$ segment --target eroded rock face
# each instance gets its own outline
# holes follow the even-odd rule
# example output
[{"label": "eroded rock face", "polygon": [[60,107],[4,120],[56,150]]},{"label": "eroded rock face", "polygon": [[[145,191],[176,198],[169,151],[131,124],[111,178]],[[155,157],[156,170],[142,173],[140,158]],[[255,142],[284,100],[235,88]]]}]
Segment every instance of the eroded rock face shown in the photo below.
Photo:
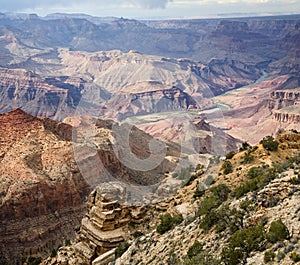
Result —
[{"label": "eroded rock face", "polygon": [[[122,205],[126,191],[122,186],[117,183],[108,183],[97,187],[90,195],[87,205],[88,211],[85,218],[83,218],[81,227],[77,241],[75,244],[75,251],[81,259],[88,263],[93,262],[93,260],[105,253],[117,247],[119,243],[125,241],[128,237],[128,230],[127,225],[129,221],[139,222],[142,214],[145,210],[145,209],[133,207]],[[138,214],[135,213],[138,209]]]},{"label": "eroded rock face", "polygon": [[273,113],[275,120],[280,122],[287,123],[294,123],[299,124],[300,122],[300,91],[299,87],[294,89],[286,90],[277,90],[273,91],[270,95],[271,100],[270,102],[270,106],[273,110],[274,109]]},{"label": "eroded rock face", "polygon": [[112,118],[116,118],[120,120],[133,116],[153,113],[157,113],[171,111],[176,111],[201,108],[196,101],[188,94],[178,88],[174,87],[168,89],[163,87],[160,89],[154,89],[154,87],[149,91],[135,92],[128,89],[128,93],[118,93],[107,102],[105,108],[106,106],[105,116]]},{"label": "eroded rock face", "polygon": [[[73,80],[51,78],[45,79],[37,75],[32,72],[21,69],[0,69],[0,74],[1,78],[0,83],[0,91],[1,99],[0,112],[4,113],[20,107],[25,111],[33,115],[54,118],[58,120],[67,115],[65,114],[74,112],[75,108],[78,103],[80,98],[78,96],[85,83],[81,80]],[[63,114],[62,112],[67,112]]]},{"label": "eroded rock face", "polygon": [[79,226],[82,217],[84,213],[84,200],[90,191],[89,187],[82,177],[77,166],[72,153],[71,133],[72,127],[66,124],[54,122],[47,119],[39,119],[25,113],[19,109],[0,116],[0,220],[1,224],[0,231],[0,261],[13,263],[20,261],[22,257],[33,255],[41,256],[46,255],[64,241],[74,237],[74,229]]},{"label": "eroded rock face", "polygon": [[[128,223],[131,222],[138,224],[142,222],[146,211],[147,211],[147,206],[131,206],[126,203],[126,189],[119,182],[110,182],[98,186],[89,196],[87,204],[87,212],[85,216],[82,220],[81,227],[76,239],[72,244],[73,248],[61,248],[56,257],[48,258],[43,264],[101,264],[107,264],[115,259],[115,248],[122,242],[126,241],[129,237]],[[65,263],[61,260],[62,253],[65,253]]]}]

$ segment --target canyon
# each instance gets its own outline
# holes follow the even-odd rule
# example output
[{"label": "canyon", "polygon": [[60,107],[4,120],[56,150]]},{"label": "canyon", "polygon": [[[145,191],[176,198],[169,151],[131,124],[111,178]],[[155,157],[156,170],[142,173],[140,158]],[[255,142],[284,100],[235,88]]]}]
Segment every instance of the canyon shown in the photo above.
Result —
[{"label": "canyon", "polygon": [[[300,28],[299,15],[273,17],[142,21],[120,18],[100,18],[82,15],[53,14],[43,18],[33,15],[18,15],[0,14],[0,250],[0,263],[30,263],[30,259],[35,259],[45,265],[64,264],[91,264],[95,265],[118,264],[189,264],[188,250],[196,240],[201,241],[200,260],[220,260],[223,245],[227,246],[232,232],[225,228],[220,235],[215,231],[209,233],[200,227],[201,220],[206,217],[197,215],[203,196],[210,196],[215,186],[226,184],[230,188],[227,206],[231,213],[236,208],[246,216],[240,230],[262,223],[266,232],[275,218],[282,218],[292,235],[272,252],[288,254],[292,244],[294,251],[299,252],[299,221],[296,217],[298,212],[299,142],[300,118],[299,106],[300,96],[299,88]],[[274,168],[276,176],[256,193],[251,191],[240,200],[233,191],[242,183],[249,181],[247,175],[251,167]],[[258,142],[268,135],[275,136],[279,147],[276,153],[266,149]],[[171,214],[172,229],[165,234],[156,232],[164,214]],[[265,249],[247,257],[247,264],[262,264]],[[230,161],[233,171],[225,175],[222,165]],[[242,209],[243,200],[248,200],[255,211]],[[123,255],[117,253],[124,246],[129,249]],[[289,264],[289,256],[285,255],[281,264]],[[264,205],[264,200],[270,202],[271,207]],[[230,151],[234,158],[226,158]],[[214,208],[211,213],[220,213]],[[274,205],[273,194],[277,201]],[[271,245],[266,245],[271,252]]]}]

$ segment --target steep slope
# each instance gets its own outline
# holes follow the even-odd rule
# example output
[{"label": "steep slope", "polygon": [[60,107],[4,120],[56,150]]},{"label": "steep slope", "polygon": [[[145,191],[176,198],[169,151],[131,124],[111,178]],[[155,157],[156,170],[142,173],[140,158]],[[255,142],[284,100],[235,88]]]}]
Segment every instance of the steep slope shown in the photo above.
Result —
[{"label": "steep slope", "polygon": [[233,138],[221,129],[215,127],[204,120],[203,119],[199,119],[188,121],[179,117],[171,119],[171,118],[162,119],[152,122],[137,124],[136,126],[141,129],[148,133],[154,137],[159,138],[165,141],[179,143],[183,141],[183,136],[188,133],[188,131],[184,132],[182,128],[186,128],[188,122],[193,127],[193,131],[195,139],[195,141],[198,141],[198,153],[203,154],[218,155],[222,156],[230,151],[237,151],[241,142],[237,139]]},{"label": "steep slope", "polygon": [[18,109],[8,113],[0,115],[0,163],[0,177],[1,181],[0,190],[0,218],[1,222],[0,235],[0,263],[15,263],[23,257],[34,255],[44,255],[60,244],[63,240],[72,239],[74,232],[84,214],[84,200],[90,190],[88,185],[82,177],[72,154],[72,128],[66,124],[54,122],[47,119],[39,119],[29,115]]},{"label": "steep slope", "polygon": [[35,116],[43,116],[60,120],[67,116],[72,116],[75,112],[76,108],[80,102],[82,91],[87,88],[91,94],[92,92],[95,100],[96,98],[99,106],[107,97],[108,93],[95,85],[92,86],[81,78],[63,76],[51,77],[45,78],[32,72],[19,69],[7,69],[1,68],[0,73],[1,78],[0,85],[0,93],[1,97],[0,110],[1,114],[16,108],[21,108],[25,111]]},{"label": "steep slope", "polygon": [[[36,118],[18,109],[0,115],[1,124],[0,129],[0,218],[1,222],[0,235],[0,263],[16,263],[27,257],[32,256],[38,260],[63,243],[74,238],[74,230],[78,228],[85,211],[84,202],[92,188],[103,183],[114,181],[120,182],[125,188],[126,201],[130,204],[134,204],[138,202],[149,203],[152,199],[153,190],[159,184],[165,172],[173,171],[177,164],[180,154],[180,149],[175,145],[165,145],[162,141],[154,140],[151,136],[136,128],[125,124],[119,125],[111,121],[106,121],[88,117],[76,117],[77,123],[76,127],[44,118]],[[131,158],[136,160],[139,164],[132,164]]]},{"label": "steep slope", "polygon": [[[162,201],[148,206],[145,212],[141,209],[128,209],[125,204],[110,211],[106,207],[115,203],[116,197],[108,194],[122,195],[117,186],[97,190],[93,193],[99,200],[90,211],[87,217],[90,221],[83,221],[81,230],[78,235],[78,239],[88,241],[91,235],[98,235],[92,239],[94,249],[100,251],[88,261],[94,264],[233,264],[266,264],[271,261],[275,264],[296,264],[300,254],[299,239],[300,222],[298,217],[299,207],[299,158],[300,136],[298,132],[287,131],[280,134],[276,139],[265,138],[261,145],[253,146],[244,146],[243,150],[216,165],[214,160],[207,169],[200,165],[196,167],[195,172],[183,188],[174,195],[166,198]],[[59,249],[57,256],[48,259],[42,264],[64,264],[67,260],[70,265],[82,262],[82,257],[76,249],[77,240],[73,246]],[[102,243],[98,241],[107,230],[111,230],[110,250],[103,253]],[[140,212],[140,217],[132,217],[129,212]],[[122,240],[127,240],[115,248],[113,244]],[[109,229],[117,225],[121,225],[122,229],[116,230]],[[114,223],[110,218],[111,214],[117,216]],[[104,200],[103,194],[107,194],[108,202]],[[274,147],[273,143],[277,143],[278,150]],[[127,214],[117,215],[126,210]],[[89,226],[85,225],[90,222]]]}]

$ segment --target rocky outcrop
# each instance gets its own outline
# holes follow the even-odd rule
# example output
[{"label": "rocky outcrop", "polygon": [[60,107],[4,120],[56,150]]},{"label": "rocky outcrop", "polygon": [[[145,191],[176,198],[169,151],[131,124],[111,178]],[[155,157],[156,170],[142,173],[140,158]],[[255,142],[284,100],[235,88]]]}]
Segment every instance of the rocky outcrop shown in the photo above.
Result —
[{"label": "rocky outcrop", "polygon": [[[127,225],[129,221],[136,223],[142,222],[142,217],[146,209],[141,207],[137,208],[124,205],[124,197],[126,196],[126,192],[122,186],[117,183],[108,183],[98,187],[90,194],[87,206],[87,214],[85,218],[83,218],[81,228],[79,232],[78,237],[75,243],[75,251],[80,259],[87,263],[100,264],[100,256],[117,247],[120,242],[124,242],[128,239],[129,233]],[[106,255],[101,257],[103,260],[107,259]]]},{"label": "rocky outcrop", "polygon": [[55,119],[60,120],[68,116],[73,116],[81,98],[81,92],[87,85],[93,93],[99,94],[97,99],[100,104],[103,100],[100,96],[106,97],[101,92],[102,90],[96,86],[90,88],[86,81],[75,77],[58,77],[44,78],[32,72],[21,69],[6,69],[2,68],[0,71],[0,94],[1,98],[0,113],[4,113],[13,109],[21,107],[25,111],[35,116],[42,116]]},{"label": "rocky outcrop", "polygon": [[194,147],[197,151],[197,153],[203,154],[218,155],[222,156],[231,151],[238,150],[239,146],[241,142],[237,139],[229,135],[221,129],[209,124],[205,117],[193,121],[184,116],[176,115],[176,117],[170,117],[170,115],[165,118],[162,118],[158,121],[139,124],[137,126],[154,137],[161,139],[167,142],[171,142],[180,144],[182,149],[192,147],[192,145],[188,143],[189,136],[194,137]]},{"label": "rocky outcrop", "polygon": [[[136,92],[136,93],[127,88],[128,93],[118,93],[109,100],[105,105],[106,110],[105,112],[105,116],[111,118],[117,118],[118,120],[122,120],[132,116],[139,115],[144,115],[154,113],[173,111],[178,111],[192,109],[196,109],[200,107],[194,99],[188,94],[176,87],[161,89],[154,89],[156,84],[153,84],[152,90],[146,91]],[[140,86],[138,84],[134,86]],[[161,87],[161,84],[158,85]]]},{"label": "rocky outcrop", "polygon": [[270,101],[270,108],[274,110],[273,111],[274,119],[277,121],[285,123],[294,123],[299,124],[300,122],[300,88],[295,88],[297,89],[283,90],[277,90],[273,91],[270,95],[271,100]]},{"label": "rocky outcrop", "polygon": [[[299,124],[300,122],[300,111],[297,112],[299,113],[285,112],[275,112],[274,115],[274,119],[279,122],[290,123],[294,124],[292,123]],[[283,109],[286,111],[287,111],[287,109]]]},{"label": "rocky outcrop", "polygon": [[70,140],[70,134],[71,126],[46,119],[39,119],[25,113],[18,109],[8,113],[0,115],[0,200],[0,263],[8,262],[16,264],[22,257],[35,256],[44,256],[63,242],[74,237],[74,229],[78,228],[84,213],[84,200],[90,191],[89,187],[81,175],[72,154],[72,144]]},{"label": "rocky outcrop", "polygon": [[[291,260],[291,253],[300,253],[299,237],[300,233],[299,207],[300,199],[300,190],[298,173],[299,167],[299,160],[298,148],[300,141],[300,133],[284,132],[275,139],[280,142],[279,150],[273,154],[269,154],[259,144],[253,153],[254,161],[248,165],[241,164],[245,151],[238,153],[230,160],[234,168],[232,173],[225,176],[219,171],[219,177],[217,171],[221,169],[220,165],[209,170],[198,178],[193,184],[184,188],[175,195],[165,200],[165,208],[160,208],[153,214],[153,218],[149,224],[153,226],[151,231],[133,240],[131,245],[121,257],[114,262],[118,265],[145,264],[167,264],[175,262],[179,264],[198,264],[205,261],[209,264],[220,264],[228,262],[224,254],[231,237],[242,242],[241,246],[246,248],[245,238],[238,235],[250,227],[262,226],[263,240],[260,246],[242,261],[243,256],[231,261],[235,264],[266,264],[264,258],[270,252],[274,254],[273,263],[288,265],[298,263]],[[241,186],[250,179],[247,176],[249,169],[253,167],[264,168],[271,168],[273,160],[282,157],[277,165],[282,165],[288,162],[284,159],[285,155],[289,155],[290,165],[263,186],[253,192],[249,191],[238,199],[234,194],[235,188]],[[199,199],[190,200],[192,196],[199,186],[204,184],[210,174],[215,174],[214,178],[218,187],[226,184],[232,191],[233,196],[214,210],[208,212],[206,216],[198,216],[199,206],[207,207],[208,199],[213,197],[209,190],[203,191],[204,195],[200,195]],[[157,233],[157,226],[153,225],[156,218],[156,225],[160,223],[159,218],[161,212],[167,213],[181,212],[185,220],[163,234]],[[264,236],[269,232],[270,224],[280,219],[288,231],[288,236],[284,239],[272,243]],[[224,228],[220,230],[220,225],[215,213],[221,214],[224,210]],[[241,227],[233,231],[229,229],[230,223]],[[249,241],[255,240],[258,236],[248,233]],[[297,159],[292,163],[290,159],[294,154]]]},{"label": "rocky outcrop", "polygon": [[87,203],[87,212],[85,216],[82,220],[81,226],[76,239],[72,244],[73,249],[64,248],[60,249],[58,255],[45,261],[43,264],[63,264],[60,259],[60,253],[66,252],[65,259],[69,261],[65,264],[86,264],[103,265],[107,264],[115,259],[115,250],[121,242],[128,240],[130,233],[128,226],[129,221],[135,224],[141,223],[148,207],[142,206],[131,206],[126,203],[126,190],[119,182],[110,182],[98,186],[89,196]]},{"label": "rocky outcrop", "polygon": [[296,89],[284,90],[276,90],[272,92],[271,91],[270,98],[273,102],[271,103],[271,107],[274,109],[279,109],[290,106],[300,104],[300,88],[294,88]]}]

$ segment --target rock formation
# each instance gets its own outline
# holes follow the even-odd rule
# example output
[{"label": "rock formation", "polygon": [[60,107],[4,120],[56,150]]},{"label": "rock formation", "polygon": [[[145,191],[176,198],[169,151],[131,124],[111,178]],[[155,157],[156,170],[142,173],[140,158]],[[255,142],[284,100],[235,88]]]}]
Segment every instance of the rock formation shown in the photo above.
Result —
[{"label": "rock formation", "polygon": [[129,222],[137,224],[141,223],[147,209],[147,206],[131,206],[126,203],[126,190],[119,182],[110,182],[98,186],[89,196],[87,203],[87,212],[85,216],[82,220],[81,226],[76,239],[72,244],[74,246],[72,250],[68,248],[62,248],[59,252],[57,257],[47,259],[43,264],[62,264],[59,257],[60,253],[66,252],[65,258],[69,261],[65,264],[83,264],[104,265],[115,259],[115,250],[121,242],[128,240],[130,234],[128,224]]},{"label": "rock formation", "polygon": [[[287,265],[297,263],[291,259],[292,253],[300,254],[299,238],[300,234],[300,221],[298,217],[299,209],[299,193],[300,193],[298,172],[299,168],[299,160],[290,162],[290,166],[275,176],[256,191],[246,193],[239,199],[234,194],[236,188],[249,180],[247,176],[249,169],[253,167],[261,167],[263,161],[266,168],[271,166],[273,159],[289,154],[299,158],[299,133],[289,132],[284,132],[276,138],[280,143],[279,151],[269,154],[259,145],[253,153],[255,157],[254,161],[247,165],[241,163],[245,151],[238,153],[230,160],[234,168],[233,172],[225,176],[220,170],[218,176],[215,168],[209,169],[192,184],[184,188],[174,196],[166,200],[165,208],[158,207],[149,225],[153,228],[145,234],[133,239],[130,248],[114,263],[118,265],[145,264],[166,264],[174,262],[178,264],[200,264],[204,261],[208,264],[220,264],[227,261],[225,255],[231,237],[243,242],[241,247],[249,246],[241,233],[247,229],[262,225],[263,233],[268,234],[272,222],[281,220],[288,231],[288,236],[276,243],[268,242],[268,236],[264,236],[260,245],[249,255],[248,253],[243,257],[236,255],[236,260],[229,258],[232,264],[241,264],[242,258],[244,264],[266,264],[266,257],[269,252],[274,254],[272,259],[274,263]],[[206,215],[197,214],[201,206],[205,207],[206,198],[212,198],[213,187],[220,187],[225,184],[231,189],[231,196],[226,201],[214,209],[210,209]],[[172,215],[182,213],[184,217],[184,221],[162,234],[157,232],[157,226],[160,222],[158,217],[167,213]],[[203,195],[193,200],[191,198],[199,186],[204,184],[208,175],[214,173],[215,184],[210,185]],[[225,226],[221,228],[218,218],[214,213],[221,214],[224,210]],[[257,240],[257,235],[248,233],[249,241]],[[236,231],[230,229],[230,225],[240,226]],[[279,164],[288,162],[282,159]],[[155,224],[153,219],[157,220]]]},{"label": "rock formation", "polygon": [[82,177],[72,154],[72,144],[71,140],[72,130],[71,126],[46,119],[39,119],[25,113],[18,109],[5,114],[0,114],[0,177],[1,181],[0,190],[0,262],[17,263],[22,257],[33,256],[41,256],[46,255],[64,241],[74,238],[74,229],[78,228],[84,213],[84,200],[90,191],[89,187]]},{"label": "rock formation", "polygon": [[[87,263],[98,264],[103,261],[100,260],[99,256],[109,251],[118,247],[119,243],[126,241],[128,239],[129,233],[127,225],[129,221],[136,223],[142,222],[142,217],[146,209],[141,207],[131,207],[128,205],[124,204],[124,197],[126,193],[123,187],[117,183],[107,183],[96,188],[96,190],[91,193],[87,205],[87,214],[85,218],[83,218],[81,228],[79,232],[78,237],[75,242],[75,251],[82,260]],[[114,251],[112,254],[114,260]]]},{"label": "rock formation", "polygon": [[[162,157],[159,156],[158,163],[146,170],[142,165],[151,156],[153,151],[150,147],[156,145],[165,147],[161,141],[154,142],[152,137],[135,127],[117,124],[112,121],[107,121],[85,117],[75,117],[80,120],[75,128],[65,123],[61,123],[45,118],[37,118],[25,113],[20,108],[5,114],[1,114],[0,138],[0,218],[1,222],[0,235],[1,246],[0,251],[1,262],[9,261],[15,262],[30,256],[43,256],[47,254],[65,241],[71,240],[84,214],[84,201],[91,189],[90,186],[103,185],[91,194],[87,206],[88,213],[82,224],[81,233],[82,237],[77,241],[90,248],[89,253],[82,252],[83,258],[88,259],[98,256],[115,247],[124,238],[118,235],[124,225],[131,219],[139,219],[139,211],[132,207],[130,214],[127,206],[123,208],[122,203],[133,205],[150,202],[153,190],[160,182],[165,172],[172,171],[180,154],[178,147],[167,145]],[[119,202],[114,199],[113,190],[104,183],[118,180],[124,187],[120,186],[119,191],[121,197]],[[139,160],[139,165],[130,164],[122,160],[127,153]],[[99,235],[94,231],[88,231],[95,226],[104,230]],[[97,241],[90,243],[92,237]],[[127,140],[126,130],[130,133]],[[96,242],[100,247],[95,249]],[[116,146],[114,150],[112,143]]]},{"label": "rock formation", "polygon": [[[162,201],[146,207],[131,207],[122,203],[125,192],[124,188],[115,183],[98,187],[90,195],[87,206],[89,210],[84,219],[77,238],[70,247],[64,247],[59,250],[57,255],[44,261],[42,265],[67,264],[71,265],[80,263],[99,265],[166,264],[175,262],[179,264],[197,264],[204,261],[210,264],[220,264],[228,259],[234,264],[240,264],[241,260],[246,264],[264,264],[268,253],[273,252],[273,261],[283,265],[293,264],[292,253],[299,255],[300,221],[298,217],[299,207],[299,157],[300,133],[288,131],[282,133],[275,139],[279,144],[278,151],[267,151],[261,144],[237,153],[229,160],[233,168],[232,173],[224,174],[222,166],[224,162],[213,164],[208,168],[196,167],[193,180],[175,194],[167,197]],[[287,232],[286,236],[274,243],[269,237],[271,223],[281,220]],[[234,244],[241,244],[244,255],[226,256],[226,252],[232,243],[232,238],[235,238]],[[115,247],[122,241],[127,241],[127,249],[120,258],[115,260]],[[247,182],[260,183],[254,190],[244,190],[242,195],[236,195]],[[246,163],[242,162],[249,151],[254,159]],[[260,241],[253,249],[249,250],[249,245],[260,236]],[[260,175],[250,177],[251,167],[260,171]],[[260,229],[243,237],[243,233],[256,228]],[[157,229],[163,223],[165,229],[162,233]],[[175,218],[178,222],[170,226],[171,218]],[[206,209],[205,214],[201,213],[200,209]]]},{"label": "rock formation", "polygon": [[[178,111],[185,111],[191,109],[195,109],[200,108],[200,105],[188,94],[178,88],[174,87],[170,88],[164,88],[164,86],[159,83],[158,86],[162,89],[157,89],[154,84],[152,84],[153,88],[144,92],[140,83],[133,86],[136,87],[141,87],[141,89],[127,88],[125,93],[124,89],[121,93],[118,93],[105,103],[105,109],[106,109],[104,113],[106,117],[115,119],[122,120],[128,117],[139,115],[144,115],[148,114],[155,113]],[[138,90],[138,92],[134,91]]]},{"label": "rock formation", "polygon": [[273,91],[270,95],[271,100],[270,102],[270,106],[273,110],[275,120],[280,122],[287,123],[292,123],[299,124],[300,120],[300,91],[299,87],[294,89],[286,90],[277,90]]}]

